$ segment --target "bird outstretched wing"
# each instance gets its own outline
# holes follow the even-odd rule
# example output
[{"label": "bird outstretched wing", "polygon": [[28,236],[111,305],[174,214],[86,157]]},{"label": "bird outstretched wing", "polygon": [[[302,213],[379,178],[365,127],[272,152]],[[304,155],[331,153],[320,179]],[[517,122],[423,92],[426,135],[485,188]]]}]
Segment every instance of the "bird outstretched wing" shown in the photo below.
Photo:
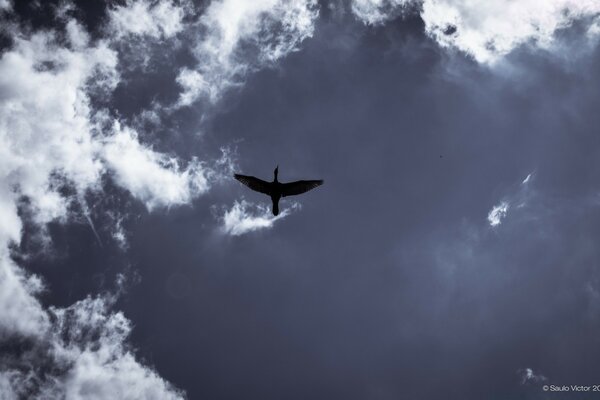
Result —
[{"label": "bird outstretched wing", "polygon": [[303,193],[313,189],[323,184],[323,180],[302,180],[298,181],[292,182],[282,184],[282,195],[283,197],[302,194]]},{"label": "bird outstretched wing", "polygon": [[267,182],[255,177],[251,176],[247,176],[239,174],[234,174],[235,179],[236,179],[253,190],[265,194],[270,195],[270,184]]}]

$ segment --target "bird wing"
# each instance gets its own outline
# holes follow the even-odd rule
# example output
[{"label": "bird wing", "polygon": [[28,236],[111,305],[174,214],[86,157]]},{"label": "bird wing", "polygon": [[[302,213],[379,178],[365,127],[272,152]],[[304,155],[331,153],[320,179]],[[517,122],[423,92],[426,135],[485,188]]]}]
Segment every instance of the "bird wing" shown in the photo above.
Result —
[{"label": "bird wing", "polygon": [[234,174],[235,179],[236,179],[253,190],[265,194],[270,195],[270,184],[267,182],[255,177],[251,176],[247,176],[239,174]]},{"label": "bird wing", "polygon": [[302,180],[298,181],[292,182],[282,184],[282,196],[284,197],[294,195],[298,195],[313,189],[323,184],[323,180]]}]

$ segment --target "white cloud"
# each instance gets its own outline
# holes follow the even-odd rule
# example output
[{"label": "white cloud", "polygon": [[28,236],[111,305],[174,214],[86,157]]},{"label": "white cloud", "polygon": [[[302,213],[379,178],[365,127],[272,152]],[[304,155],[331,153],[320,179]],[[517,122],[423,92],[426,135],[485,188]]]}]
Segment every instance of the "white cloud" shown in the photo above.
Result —
[{"label": "white cloud", "polygon": [[125,249],[129,246],[128,245],[127,237],[122,225],[122,220],[118,220],[116,224],[115,228],[112,234],[113,238],[117,243],[120,247],[121,249]]},{"label": "white cloud", "polygon": [[184,204],[190,202],[192,198],[208,191],[208,182],[205,171],[200,163],[194,159],[185,169],[180,168],[177,159],[154,151],[150,148],[141,144],[135,131],[126,127],[121,127],[120,123],[115,123],[114,134],[106,138],[103,148],[103,157],[106,161],[107,166],[113,171],[115,180],[120,185],[127,189],[137,198],[143,201],[149,210],[157,206],[167,206]]},{"label": "white cloud", "polygon": [[533,174],[534,173],[531,173],[527,175],[527,176],[522,182],[523,185],[527,184],[532,178]]},{"label": "white cloud", "polygon": [[99,189],[100,176],[111,171],[117,182],[146,204],[148,208],[185,203],[208,189],[207,171],[198,161],[193,161],[185,168],[180,168],[178,159],[163,155],[140,143],[137,133],[132,129],[108,118],[106,114],[92,109],[89,102],[88,90],[111,92],[118,82],[116,53],[103,42],[93,47],[88,46],[87,34],[75,21],[66,24],[72,50],[59,45],[52,33],[38,33],[28,38],[15,33],[15,46],[0,58],[0,174],[0,213],[6,222],[0,229],[0,237],[16,241],[20,239],[20,224],[16,212],[16,201],[23,196],[30,200],[36,223],[43,224],[66,216],[70,200],[59,194],[57,179],[73,185],[80,196],[86,191]]},{"label": "white cloud", "polygon": [[271,228],[275,222],[287,216],[295,209],[299,208],[299,205],[295,203],[289,208],[283,210],[276,216],[272,215],[270,208],[264,205],[254,205],[243,200],[240,202],[236,201],[231,209],[226,211],[221,219],[222,221],[221,231],[232,236],[237,236],[257,230]]},{"label": "white cloud", "polygon": [[120,312],[114,313],[108,312],[109,301],[105,298],[87,298],[66,309],[55,309],[54,314],[57,318],[52,335],[53,352],[58,361],[70,366],[59,392],[65,393],[67,398],[78,399],[90,398],[109,399],[121,398],[126,399],[172,399],[181,397],[169,385],[152,371],[140,365],[126,348],[124,343],[131,330],[131,324]]},{"label": "white cloud", "polygon": [[[182,204],[207,190],[212,172],[195,160],[182,167],[179,160],[160,153],[140,142],[137,132],[109,117],[109,113],[94,109],[89,94],[110,94],[119,82],[117,53],[104,41],[90,42],[88,35],[77,22],[64,17],[67,44],[63,43],[53,31],[26,33],[13,26],[4,29],[12,35],[13,45],[0,55],[0,219],[0,339],[16,337],[44,351],[33,351],[19,364],[22,354],[16,356],[17,369],[10,363],[0,363],[0,398],[82,398],[114,399],[177,398],[181,395],[149,368],[139,363],[126,347],[125,341],[131,328],[122,314],[109,311],[109,304],[105,298],[85,300],[65,309],[44,309],[36,298],[44,286],[38,277],[28,274],[10,258],[11,245],[20,244],[23,226],[18,207],[27,207],[26,219],[42,228],[51,221],[69,221],[73,203],[81,202],[88,191],[102,191],[101,178],[108,175],[149,208]],[[53,377],[41,369],[54,362],[61,374]],[[69,196],[62,189],[65,185],[72,189]],[[40,356],[45,359],[27,359]]]},{"label": "white cloud", "polygon": [[551,212],[547,200],[543,200],[535,184],[536,171],[530,173],[521,181],[516,181],[502,197],[502,200],[489,211],[487,218],[489,224],[493,227],[500,225],[507,216],[510,210],[511,218],[515,221],[532,221],[538,219],[542,215]]},{"label": "white cloud", "polygon": [[35,335],[46,330],[48,326],[48,319],[46,314],[41,307],[35,296],[38,293],[44,288],[40,280],[35,276],[29,276],[11,260],[8,254],[8,251],[5,246],[0,252],[0,339],[4,336],[16,332],[28,336]]},{"label": "white cloud", "polygon": [[[116,65],[116,55],[103,45],[78,51],[58,46],[52,34],[37,34],[28,39],[17,37],[15,47],[3,55],[0,61],[0,142],[2,160],[0,182],[4,194],[13,198],[2,203],[14,203],[17,196],[25,196],[31,201],[38,223],[44,223],[64,215],[66,211],[66,205],[51,182],[52,175],[57,173],[74,184],[79,191],[91,188],[97,183],[103,168],[96,156],[97,144],[92,136],[93,124],[90,120],[90,106],[84,87],[87,80],[95,76],[105,86],[115,84],[115,78],[111,73]],[[72,41],[79,45],[85,35],[76,31],[82,29],[76,25],[70,30]],[[3,215],[9,214],[10,210],[4,209]]]},{"label": "white cloud", "polygon": [[176,81],[184,88],[178,103],[181,106],[189,105],[199,98],[205,98],[213,102],[218,100],[223,91],[233,86],[241,84],[248,73],[260,67],[271,64],[298,48],[299,44],[313,34],[314,22],[318,15],[317,0],[214,0],[208,7],[199,22],[199,41],[193,52],[199,64],[193,69],[184,68]]},{"label": "white cloud", "polygon": [[504,201],[499,204],[493,207],[489,213],[487,217],[489,224],[493,227],[499,225],[506,216],[509,208],[509,203]]},{"label": "white cloud", "polygon": [[414,0],[354,0],[351,6],[353,13],[361,20],[368,24],[373,25],[380,24],[394,17],[403,6],[409,5],[414,3]]},{"label": "white cloud", "polygon": [[[553,42],[554,34],[557,30],[568,26],[578,19],[593,16],[600,13],[600,3],[596,0],[565,0],[539,1],[535,0],[507,1],[499,0],[480,2],[475,2],[464,0],[426,0],[423,4],[423,16],[427,32],[443,46],[453,46],[471,55],[479,62],[494,62],[520,45],[530,43],[543,48],[549,48]],[[449,25],[456,27],[456,33],[449,35],[443,33]]]},{"label": "white cloud", "polygon": [[540,373],[536,374],[531,368],[525,368],[517,371],[517,372],[521,377],[521,384],[542,382],[547,380],[547,378]]},{"label": "white cloud", "polygon": [[[544,1],[532,0],[494,0],[482,1],[460,0],[423,0],[421,16],[425,24],[426,32],[442,46],[456,48],[468,54],[480,63],[493,63],[519,46],[525,44],[530,44],[544,48],[550,48],[553,43],[554,35],[557,30],[569,26],[576,20],[584,18],[596,18],[596,22],[590,26],[589,35],[595,37],[600,9],[600,2],[596,0],[548,0]],[[381,23],[395,16],[399,8],[406,5],[410,1],[394,0],[354,0],[352,6],[354,13],[363,21],[370,24]]]},{"label": "white cloud", "polygon": [[0,10],[11,10],[12,8],[12,4],[10,0],[0,0]]},{"label": "white cloud", "polygon": [[182,20],[184,16],[184,9],[169,0],[163,0],[156,2],[152,2],[148,0],[128,0],[124,5],[116,6],[109,11],[109,26],[113,35],[117,39],[127,35],[132,35],[149,36],[155,38],[168,38],[173,36],[182,31],[184,26]]},{"label": "white cloud", "polygon": [[[0,60],[0,235],[0,338],[17,337],[44,351],[16,355],[18,367],[12,368],[10,363],[0,363],[0,398],[84,398],[115,399],[177,398],[181,395],[149,368],[138,362],[125,343],[131,327],[122,314],[111,312],[105,298],[87,299],[68,308],[47,310],[38,302],[37,295],[44,289],[40,278],[27,273],[10,258],[10,245],[20,244],[23,226],[18,207],[27,204],[27,217],[40,228],[52,221],[69,221],[73,203],[81,202],[88,191],[102,191],[101,178],[107,175],[151,209],[186,203],[208,190],[210,182],[221,179],[220,170],[230,168],[230,154],[226,151],[214,171],[195,159],[185,165],[176,158],[161,154],[142,142],[136,131],[92,106],[89,93],[110,95],[119,82],[117,50],[110,47],[119,35],[132,34],[163,38],[178,33],[181,14],[165,2],[152,6],[147,2],[129,3],[112,11],[112,24],[121,30],[107,42],[102,40],[91,43],[87,32],[63,10],[61,16],[66,28],[66,45],[51,30],[29,34],[19,31],[16,26],[4,27],[6,33],[12,33],[13,46],[2,53]],[[288,214],[287,209],[276,219],[249,213],[244,206],[234,222],[235,213],[228,216],[229,233],[236,234],[255,229],[266,220],[266,226]],[[260,54],[266,59],[275,59],[294,45],[296,39],[269,42],[274,45]],[[62,372],[58,377],[43,373],[35,366],[49,363]],[[139,7],[140,19],[125,32],[130,10]],[[126,244],[121,224],[117,223],[114,232],[117,241]],[[291,19],[296,7],[278,11]],[[74,194],[66,196],[60,188],[65,185],[72,187]],[[159,25],[148,25],[148,12]],[[287,28],[300,20],[282,21]]]},{"label": "white cloud", "polygon": [[[131,324],[122,313],[108,311],[114,300],[110,295],[105,297],[87,298],[63,309],[51,309],[52,323],[42,334],[30,340],[24,352],[14,355],[13,359],[8,361],[0,376],[0,398],[28,398],[47,399],[51,398],[82,399],[181,399],[183,395],[160,377],[151,369],[140,364],[125,344],[131,329]],[[44,374],[39,373],[45,368]]]},{"label": "white cloud", "polygon": [[214,101],[219,97],[221,88],[220,86],[230,83],[221,82],[221,85],[212,85],[206,80],[203,74],[197,71],[186,68],[183,68],[179,73],[176,79],[177,83],[185,90],[180,95],[178,103],[181,105],[191,105],[199,96],[204,96]]}]

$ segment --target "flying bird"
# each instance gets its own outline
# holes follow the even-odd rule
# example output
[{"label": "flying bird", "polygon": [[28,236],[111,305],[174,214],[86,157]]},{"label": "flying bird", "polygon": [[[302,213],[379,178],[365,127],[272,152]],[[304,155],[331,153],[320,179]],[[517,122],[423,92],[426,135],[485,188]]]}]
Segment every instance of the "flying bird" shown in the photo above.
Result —
[{"label": "flying bird", "polygon": [[238,174],[234,174],[235,179],[236,179],[253,190],[270,196],[272,203],[272,209],[273,215],[277,216],[279,213],[279,208],[278,204],[281,197],[284,197],[301,194],[317,187],[323,184],[323,180],[301,180],[292,182],[284,183],[278,181],[278,165],[274,171],[274,179],[272,182],[268,182],[255,177]]}]

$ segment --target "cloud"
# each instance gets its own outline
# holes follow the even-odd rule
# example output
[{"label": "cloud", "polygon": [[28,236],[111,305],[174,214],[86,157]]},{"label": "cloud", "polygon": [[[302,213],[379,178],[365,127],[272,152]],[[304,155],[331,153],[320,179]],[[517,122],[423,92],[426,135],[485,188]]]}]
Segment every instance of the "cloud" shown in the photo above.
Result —
[{"label": "cloud", "polygon": [[[102,172],[103,167],[96,156],[98,145],[91,133],[94,129],[88,97],[84,89],[87,81],[93,77],[98,88],[112,88],[116,83],[116,58],[114,53],[104,45],[77,50],[71,50],[58,44],[53,33],[38,33],[29,38],[15,37],[15,46],[0,58],[0,141],[2,149],[2,174],[1,183],[7,206],[1,214],[5,215],[14,211],[9,209],[19,196],[25,196],[30,200],[37,223],[45,223],[65,215],[67,206],[54,179],[57,174],[74,185],[79,192],[92,188],[96,185]],[[79,47],[86,36],[79,25],[70,22],[69,39],[71,44]],[[13,235],[12,240],[18,240],[18,236]]]},{"label": "cloud", "polygon": [[124,78],[129,80],[139,78],[141,73],[154,72],[157,67],[157,61],[171,56],[173,52],[180,48],[182,35],[189,27],[185,20],[189,19],[189,15],[193,15],[193,6],[189,0],[185,0],[178,2],[171,0],[128,0],[121,5],[108,5],[107,20],[104,31],[106,39],[110,41],[111,47],[118,50],[120,62],[119,66]]},{"label": "cloud", "polygon": [[492,208],[487,217],[489,224],[493,227],[499,225],[506,216],[509,208],[509,202],[503,201]]},{"label": "cloud", "polygon": [[536,374],[531,368],[525,368],[517,371],[517,372],[521,377],[521,384],[532,383],[536,383],[540,382],[547,381],[547,378],[540,373]]},{"label": "cloud", "polygon": [[62,195],[60,189],[66,184],[72,186],[80,198],[87,190],[100,190],[100,178],[109,172],[117,182],[150,208],[185,203],[208,189],[208,169],[193,159],[186,168],[180,168],[178,159],[153,151],[149,145],[142,144],[136,131],[109,117],[107,112],[94,109],[90,103],[90,93],[111,92],[119,82],[117,67],[117,54],[102,41],[91,47],[87,35],[80,25],[72,20],[67,23],[68,46],[61,45],[53,32],[37,33],[28,38],[14,32],[15,46],[9,51],[5,52],[0,60],[0,134],[2,175],[0,179],[2,198],[0,212],[8,222],[0,232],[0,236],[17,242],[20,236],[15,203],[21,198],[28,199],[36,222],[40,224],[66,217],[71,199]]},{"label": "cloud", "polygon": [[195,197],[207,191],[209,186],[206,172],[198,161],[194,160],[184,169],[180,168],[177,158],[155,152],[150,148],[141,144],[135,131],[127,127],[122,127],[119,123],[115,123],[114,134],[105,140],[103,148],[103,156],[107,165],[113,172],[116,183],[127,189],[133,195],[144,202],[149,210],[159,206],[181,205],[189,202]]},{"label": "cloud", "polygon": [[119,39],[128,35],[149,36],[156,39],[172,37],[183,30],[184,26],[183,22],[184,12],[183,7],[179,6],[168,0],[164,0],[156,2],[151,2],[147,0],[138,0],[134,1],[128,0],[125,4],[116,6],[109,11],[109,27],[114,38]]},{"label": "cloud", "polygon": [[[426,0],[423,4],[422,16],[426,26],[426,31],[443,46],[453,46],[473,56],[477,61],[487,63],[496,61],[520,45],[529,43],[542,48],[549,48],[552,44],[555,32],[559,29],[567,27],[577,20],[587,17],[592,17],[600,13],[600,3],[594,0],[557,0],[540,2],[532,0],[514,2],[496,1],[477,2],[449,0]],[[451,34],[446,34],[449,26],[455,27],[456,31]]]},{"label": "cloud", "polygon": [[108,232],[114,241],[114,243],[118,245],[121,250],[126,251],[129,247],[127,230],[124,225],[127,216],[122,214],[118,211],[114,211],[110,210],[105,212],[106,220],[105,225],[108,229],[107,228]]},{"label": "cloud", "polygon": [[10,259],[5,243],[4,248],[0,249],[0,340],[6,335],[16,332],[28,336],[35,335],[46,330],[48,326],[48,318],[35,296],[44,289],[43,285],[41,281],[38,277],[29,275]]},{"label": "cloud", "polygon": [[243,200],[240,202],[236,201],[231,209],[226,211],[221,219],[222,221],[221,231],[232,236],[237,236],[257,230],[271,228],[275,222],[287,216],[294,210],[300,207],[295,203],[289,208],[285,209],[277,216],[273,216],[271,211],[266,205],[254,205]]},{"label": "cloud", "polygon": [[[502,0],[494,0],[482,2],[463,0],[423,0],[421,8],[421,16],[425,24],[426,32],[443,47],[457,49],[468,54],[481,63],[494,63],[521,45],[529,44],[546,49],[551,48],[557,30],[570,26],[573,22],[587,18],[595,21],[590,24],[589,36],[594,37],[597,30],[600,7],[600,3],[595,0],[551,0],[547,1],[527,0],[507,2]],[[373,24],[382,23],[396,16],[399,8],[406,6],[411,1],[393,0],[353,0],[352,9],[356,16],[366,23]]]},{"label": "cloud", "polygon": [[500,225],[510,210],[514,213],[514,217],[524,220],[529,220],[534,219],[546,214],[557,206],[550,203],[549,198],[543,199],[534,184],[535,173],[531,172],[521,181],[519,185],[513,184],[507,194],[503,196],[503,200],[492,208],[488,214],[487,218],[490,226],[494,227]]},{"label": "cloud", "polygon": [[414,4],[414,0],[354,0],[351,5],[352,12],[361,20],[366,23],[372,25],[380,24],[396,16],[402,7]]},{"label": "cloud", "polygon": [[597,39],[600,34],[600,18],[596,17],[593,22],[588,29],[587,33],[589,37],[593,39]]},{"label": "cloud", "polygon": [[52,321],[51,325],[39,335],[25,340],[21,346],[24,350],[15,355],[9,351],[2,354],[0,376],[0,398],[36,398],[41,399],[56,398],[79,399],[176,399],[183,398],[183,393],[175,389],[152,370],[139,363],[126,345],[126,340],[131,331],[131,324],[122,313],[108,311],[116,298],[109,295],[94,298],[88,297],[66,308],[51,308],[49,315]]},{"label": "cloud", "polygon": [[[177,398],[181,395],[151,369],[138,361],[125,343],[132,326],[121,313],[110,311],[111,302],[105,297],[84,300],[66,308],[44,308],[36,297],[45,287],[39,277],[29,274],[11,258],[11,251],[20,244],[26,222],[42,229],[50,222],[68,222],[75,211],[86,213],[85,194],[103,192],[103,177],[111,178],[149,209],[186,203],[208,190],[212,171],[196,160],[186,163],[156,151],[150,146],[141,142],[138,133],[105,110],[97,109],[91,99],[110,96],[119,82],[117,51],[105,40],[91,41],[86,31],[75,21],[63,15],[66,36],[50,30],[28,33],[13,25],[4,30],[11,35],[12,45],[0,55],[0,217],[3,222],[0,228],[0,339],[5,347],[19,354],[5,355],[0,359],[0,398],[85,398],[114,399]],[[174,32],[173,24],[160,27],[162,36]],[[11,340],[28,346],[10,346]]]},{"label": "cloud", "polygon": [[301,42],[313,34],[314,24],[318,14],[317,0],[259,0],[255,1],[235,0],[217,0],[211,2],[198,23],[198,42],[193,51],[198,64],[193,68],[185,68],[180,71],[177,81],[183,89],[178,102],[180,106],[189,105],[201,97],[213,102],[217,101],[225,90],[241,84],[247,74],[259,68],[269,65],[296,50]]}]

